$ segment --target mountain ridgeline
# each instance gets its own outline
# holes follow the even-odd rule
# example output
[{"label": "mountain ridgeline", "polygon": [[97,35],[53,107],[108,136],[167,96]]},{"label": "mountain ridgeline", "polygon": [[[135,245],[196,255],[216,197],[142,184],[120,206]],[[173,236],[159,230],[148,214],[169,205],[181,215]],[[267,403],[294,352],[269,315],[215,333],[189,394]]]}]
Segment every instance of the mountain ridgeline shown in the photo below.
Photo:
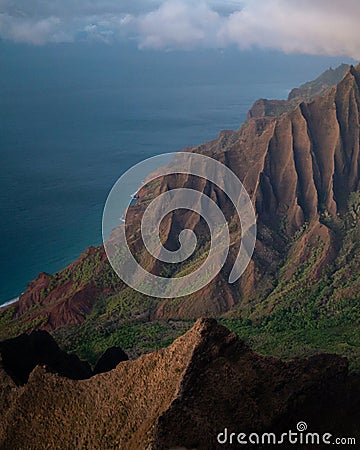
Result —
[{"label": "mountain ridgeline", "polygon": [[[188,297],[163,300],[146,297],[125,286],[113,272],[107,260],[103,247],[89,248],[72,265],[53,275],[42,273],[28,287],[17,303],[0,312],[0,336],[4,337],[35,329],[51,330],[65,347],[93,357],[109,345],[119,345],[126,350],[138,354],[168,342],[189,327],[195,318],[202,316],[221,317],[230,327],[251,337],[252,330],[266,330],[267,335],[257,341],[260,350],[271,352],[275,347],[267,340],[278,333],[299,332],[307,327],[311,329],[347,329],[352,337],[359,317],[360,287],[359,266],[360,169],[359,146],[360,124],[360,66],[343,67],[328,71],[316,80],[292,91],[286,101],[260,100],[254,104],[245,123],[236,131],[224,131],[213,141],[184,150],[209,155],[227,165],[241,180],[250,196],[256,210],[258,225],[257,243],[251,263],[239,281],[233,285],[228,285],[227,276],[237,255],[241,239],[239,220],[225,195],[208,181],[190,176],[167,176],[145,186],[140,190],[137,204],[129,209],[127,228],[133,251],[144,267],[156,274],[181,276],[200,265],[209,243],[202,238],[192,258],[168,271],[146,253],[140,237],[139,222],[148,202],[159,194],[175,187],[189,187],[204,193],[214,199],[225,213],[229,224],[231,245],[228,259],[223,270],[208,286]],[[193,212],[175,211],[164,219],[161,229],[163,241],[169,249],[176,247],[179,231],[185,227],[193,229],[198,236],[206,236],[207,228],[199,216]],[[344,348],[341,337],[334,336],[330,343],[317,334],[314,340],[304,346],[329,348],[359,360],[359,338]],[[288,357],[281,341],[274,352]],[[88,344],[78,343],[88,339]]]},{"label": "mountain ridgeline", "polygon": [[[122,361],[112,371],[83,380],[69,380],[39,366],[31,372],[28,383],[18,388],[0,365],[0,385],[3,389],[0,396],[0,447],[5,450],[19,449],[72,448],[147,450],[184,449],[218,449],[231,447],[218,444],[217,437],[226,427],[229,433],[276,433],[279,439],[282,433],[294,430],[298,421],[306,421],[309,431],[321,434],[331,432],[333,438],[347,436],[359,439],[358,433],[360,394],[359,378],[349,373],[346,358],[334,355],[318,355],[308,359],[285,362],[275,358],[255,354],[235,335],[212,319],[199,319],[193,327],[170,346],[132,361]],[[260,448],[249,444],[245,448]]]}]

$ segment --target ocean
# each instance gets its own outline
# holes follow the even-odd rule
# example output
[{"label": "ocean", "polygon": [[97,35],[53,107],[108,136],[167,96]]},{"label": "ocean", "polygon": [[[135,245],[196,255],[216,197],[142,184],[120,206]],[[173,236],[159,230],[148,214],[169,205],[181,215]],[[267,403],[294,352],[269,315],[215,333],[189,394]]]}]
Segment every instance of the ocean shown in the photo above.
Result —
[{"label": "ocean", "polygon": [[287,56],[279,53],[254,51],[240,52],[235,48],[225,51],[211,50],[192,52],[162,52],[141,51],[132,46],[114,46],[82,44],[50,45],[37,47],[0,42],[0,150],[1,160],[0,183],[1,243],[0,266],[1,271],[0,304],[18,296],[40,271],[54,273],[76,259],[88,245],[100,245],[102,212],[107,195],[117,178],[132,165],[148,157],[165,152],[171,152],[212,139],[223,129],[238,129],[252,103],[260,97],[285,98],[292,87],[315,77],[330,66],[335,66],[343,62],[342,58]]}]

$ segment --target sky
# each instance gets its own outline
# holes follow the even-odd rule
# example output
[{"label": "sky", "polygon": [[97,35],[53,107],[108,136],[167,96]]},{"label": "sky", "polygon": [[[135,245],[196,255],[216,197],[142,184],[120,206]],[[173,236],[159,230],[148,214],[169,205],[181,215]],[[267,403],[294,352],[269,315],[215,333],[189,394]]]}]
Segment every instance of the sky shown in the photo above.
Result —
[{"label": "sky", "polygon": [[243,50],[255,48],[276,50],[289,54],[305,54],[349,57],[356,60],[360,60],[360,28],[358,24],[360,16],[360,0],[137,0],[0,0],[0,39],[21,43],[39,45],[54,43],[93,41],[110,44],[122,41],[133,41],[141,49],[149,49],[163,51],[206,48],[224,48],[236,46]]}]

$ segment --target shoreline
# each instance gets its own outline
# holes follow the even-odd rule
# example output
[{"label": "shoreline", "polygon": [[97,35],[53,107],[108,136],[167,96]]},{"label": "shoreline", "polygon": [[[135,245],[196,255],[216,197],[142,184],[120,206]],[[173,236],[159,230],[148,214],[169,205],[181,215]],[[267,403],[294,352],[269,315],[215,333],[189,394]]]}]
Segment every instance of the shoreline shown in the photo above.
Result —
[{"label": "shoreline", "polygon": [[1,309],[10,305],[18,301],[19,300],[19,296],[15,298],[4,303],[0,305],[0,309]]}]

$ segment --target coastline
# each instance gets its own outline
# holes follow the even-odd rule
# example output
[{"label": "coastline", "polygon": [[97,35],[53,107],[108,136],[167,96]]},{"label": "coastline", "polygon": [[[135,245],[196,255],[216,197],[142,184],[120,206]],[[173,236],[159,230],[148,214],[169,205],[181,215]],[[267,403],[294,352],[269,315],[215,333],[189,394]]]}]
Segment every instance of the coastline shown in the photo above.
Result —
[{"label": "coastline", "polygon": [[18,301],[19,300],[19,296],[15,298],[4,303],[0,305],[0,309],[1,309],[10,305]]}]

